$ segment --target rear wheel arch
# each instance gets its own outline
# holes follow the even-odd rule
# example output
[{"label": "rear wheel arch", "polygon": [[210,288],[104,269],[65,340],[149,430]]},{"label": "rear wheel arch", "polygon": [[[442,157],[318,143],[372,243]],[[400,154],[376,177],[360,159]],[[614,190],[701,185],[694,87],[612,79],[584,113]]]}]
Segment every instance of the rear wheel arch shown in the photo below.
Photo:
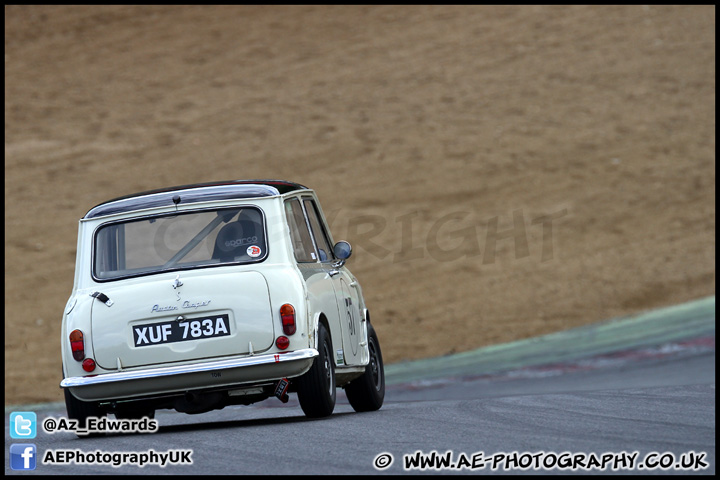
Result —
[{"label": "rear wheel arch", "polygon": [[318,329],[322,324],[330,336],[331,342],[333,338],[333,331],[327,318],[321,311],[317,316],[313,329],[313,340],[314,348],[318,349]]}]

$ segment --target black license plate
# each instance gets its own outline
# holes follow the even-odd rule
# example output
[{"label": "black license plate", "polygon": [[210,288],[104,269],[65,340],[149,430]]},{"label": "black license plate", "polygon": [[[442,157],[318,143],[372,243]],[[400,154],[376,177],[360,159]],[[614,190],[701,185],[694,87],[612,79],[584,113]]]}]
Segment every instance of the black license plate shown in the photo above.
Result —
[{"label": "black license plate", "polygon": [[226,336],[230,335],[229,315],[217,315],[194,319],[187,319],[180,321],[172,321],[132,326],[135,346],[138,347],[203,339]]}]

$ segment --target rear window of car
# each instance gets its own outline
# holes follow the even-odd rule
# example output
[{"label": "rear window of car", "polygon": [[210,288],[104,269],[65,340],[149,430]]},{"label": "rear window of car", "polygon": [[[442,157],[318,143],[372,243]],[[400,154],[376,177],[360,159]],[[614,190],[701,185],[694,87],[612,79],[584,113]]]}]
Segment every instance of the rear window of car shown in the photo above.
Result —
[{"label": "rear window of car", "polygon": [[96,280],[104,281],[168,271],[208,267],[236,263],[253,263],[263,261],[267,255],[264,215],[257,207],[236,207],[147,217],[103,225],[95,231],[93,255],[93,275]]}]

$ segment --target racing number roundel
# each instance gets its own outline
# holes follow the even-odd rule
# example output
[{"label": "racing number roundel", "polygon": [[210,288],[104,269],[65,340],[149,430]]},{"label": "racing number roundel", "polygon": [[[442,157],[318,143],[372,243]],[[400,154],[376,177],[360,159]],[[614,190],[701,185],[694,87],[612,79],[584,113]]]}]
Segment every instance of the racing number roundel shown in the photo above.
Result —
[{"label": "racing number roundel", "polygon": [[346,324],[347,325],[350,338],[350,342],[353,355],[357,355],[358,345],[358,321],[356,313],[357,308],[353,301],[346,283],[344,280],[341,280],[342,289],[344,301]]}]

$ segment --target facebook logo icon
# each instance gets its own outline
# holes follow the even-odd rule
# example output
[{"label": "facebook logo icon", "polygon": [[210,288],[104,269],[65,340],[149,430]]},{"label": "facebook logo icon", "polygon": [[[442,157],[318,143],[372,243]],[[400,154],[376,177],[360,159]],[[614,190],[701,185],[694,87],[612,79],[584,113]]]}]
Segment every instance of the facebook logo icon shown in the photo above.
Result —
[{"label": "facebook logo icon", "polygon": [[12,444],[10,447],[10,461],[12,470],[35,470],[36,466],[36,445],[32,444]]}]

